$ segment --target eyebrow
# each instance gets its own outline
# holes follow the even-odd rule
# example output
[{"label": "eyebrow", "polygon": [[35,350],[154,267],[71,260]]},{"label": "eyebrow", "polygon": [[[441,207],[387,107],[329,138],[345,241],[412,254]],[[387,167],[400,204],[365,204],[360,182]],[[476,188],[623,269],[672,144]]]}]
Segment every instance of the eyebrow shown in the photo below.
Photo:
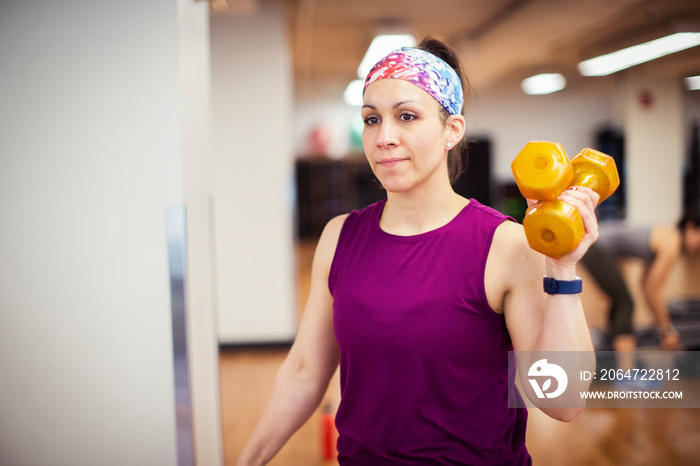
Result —
[{"label": "eyebrow", "polygon": [[[401,101],[396,103],[391,107],[394,109],[398,108],[401,106],[405,104],[413,103],[417,103],[419,101],[411,100],[404,100],[406,101]],[[378,109],[373,105],[369,104],[366,104],[361,107],[363,108],[368,108],[374,110]]]}]

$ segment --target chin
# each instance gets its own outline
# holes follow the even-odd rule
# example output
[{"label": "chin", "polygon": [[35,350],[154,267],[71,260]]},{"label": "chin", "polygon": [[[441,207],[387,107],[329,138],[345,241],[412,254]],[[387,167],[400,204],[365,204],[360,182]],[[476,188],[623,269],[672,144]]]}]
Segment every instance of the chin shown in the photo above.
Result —
[{"label": "chin", "polygon": [[379,179],[380,183],[385,191],[392,193],[402,193],[408,191],[412,188],[413,184],[406,180],[398,179]]}]

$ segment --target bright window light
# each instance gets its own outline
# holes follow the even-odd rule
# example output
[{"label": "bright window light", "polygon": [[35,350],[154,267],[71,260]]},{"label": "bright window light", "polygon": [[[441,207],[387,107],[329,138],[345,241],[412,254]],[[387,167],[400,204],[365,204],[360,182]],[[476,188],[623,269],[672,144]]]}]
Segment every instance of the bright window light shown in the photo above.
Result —
[{"label": "bright window light", "polygon": [[678,33],[627,48],[581,62],[578,66],[580,73],[585,76],[605,76],[639,64],[643,63],[677,52],[700,45],[700,33],[686,32],[688,33]]},{"label": "bright window light", "polygon": [[522,91],[530,95],[540,95],[549,94],[561,90],[565,87],[566,83],[564,76],[558,73],[543,73],[545,74],[540,74],[524,79],[521,84]]},{"label": "bright window light", "polygon": [[689,90],[700,90],[700,75],[697,76],[687,77],[685,79],[686,88]]},{"label": "bright window light", "polygon": [[354,80],[349,83],[344,92],[343,97],[345,103],[350,106],[362,106],[363,98],[363,94],[364,80],[358,79],[359,80]]},{"label": "bright window light", "polygon": [[415,47],[416,41],[412,35],[404,34],[393,34],[391,35],[379,35],[374,37],[358,69],[358,77],[364,80],[374,64],[387,54],[401,47]]}]

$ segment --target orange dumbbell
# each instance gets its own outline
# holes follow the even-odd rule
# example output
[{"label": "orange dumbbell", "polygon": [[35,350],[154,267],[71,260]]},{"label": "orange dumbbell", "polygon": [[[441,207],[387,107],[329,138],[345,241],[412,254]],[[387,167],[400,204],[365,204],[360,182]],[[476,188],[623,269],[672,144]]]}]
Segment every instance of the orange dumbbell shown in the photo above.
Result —
[{"label": "orange dumbbell", "polygon": [[527,211],[523,224],[528,242],[531,248],[550,257],[559,258],[574,250],[583,238],[585,232],[580,215],[576,209],[556,198],[569,186],[583,186],[591,188],[600,196],[599,203],[609,197],[619,186],[619,177],[613,158],[603,153],[586,148],[569,161],[561,145],[553,142],[535,141],[527,144],[516,157],[511,166],[516,183],[525,198],[541,201]]}]

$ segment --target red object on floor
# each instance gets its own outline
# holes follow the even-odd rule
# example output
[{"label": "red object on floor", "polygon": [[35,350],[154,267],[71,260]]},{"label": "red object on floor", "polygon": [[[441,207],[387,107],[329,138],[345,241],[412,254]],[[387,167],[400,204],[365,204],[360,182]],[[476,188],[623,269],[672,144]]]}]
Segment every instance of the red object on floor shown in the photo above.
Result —
[{"label": "red object on floor", "polygon": [[336,444],[338,436],[335,424],[335,416],[328,404],[323,409],[321,421],[322,450],[324,459],[333,459],[337,458]]}]

